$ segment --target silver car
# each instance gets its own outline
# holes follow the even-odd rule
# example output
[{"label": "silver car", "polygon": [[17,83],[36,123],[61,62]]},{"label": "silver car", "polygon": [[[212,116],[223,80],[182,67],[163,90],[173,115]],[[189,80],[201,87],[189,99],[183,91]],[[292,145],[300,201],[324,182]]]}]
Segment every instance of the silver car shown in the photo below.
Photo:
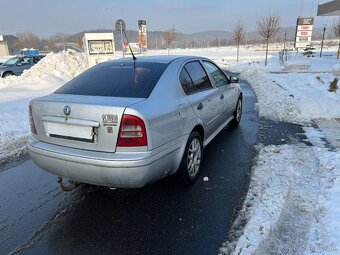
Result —
[{"label": "silver car", "polygon": [[134,61],[130,59],[120,59],[96,65],[72,80],[52,94],[31,101],[29,107],[30,120],[32,135],[28,142],[28,150],[33,161],[40,167],[56,175],[78,182],[117,188],[135,188],[144,186],[169,175],[176,173],[185,183],[190,184],[197,179],[202,161],[203,149],[227,124],[237,126],[241,120],[242,104],[242,93],[236,77],[227,77],[219,67],[207,58],[184,56],[156,56],[152,57],[141,57]]}]

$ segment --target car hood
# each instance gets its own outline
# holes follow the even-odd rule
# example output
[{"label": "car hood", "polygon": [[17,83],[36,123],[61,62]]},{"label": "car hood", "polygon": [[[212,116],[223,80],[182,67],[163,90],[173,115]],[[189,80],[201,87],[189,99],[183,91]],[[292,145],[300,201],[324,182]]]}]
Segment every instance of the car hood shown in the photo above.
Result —
[{"label": "car hood", "polygon": [[0,65],[0,70],[4,70],[9,69],[13,66],[5,66],[7,65],[3,66],[5,65]]}]

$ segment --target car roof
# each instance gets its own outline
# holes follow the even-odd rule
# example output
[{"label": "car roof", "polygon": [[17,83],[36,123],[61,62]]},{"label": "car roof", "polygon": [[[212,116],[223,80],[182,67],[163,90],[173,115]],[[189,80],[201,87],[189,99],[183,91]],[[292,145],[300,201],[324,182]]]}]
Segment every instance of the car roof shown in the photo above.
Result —
[{"label": "car roof", "polygon": [[43,57],[46,55],[18,55],[12,58],[19,58],[32,57],[30,58],[35,57]]},{"label": "car roof", "polygon": [[[146,62],[161,63],[168,64],[173,61],[179,59],[183,60],[184,61],[192,59],[206,59],[206,58],[194,56],[190,56],[174,55],[156,55],[154,56],[139,56],[137,57],[136,62]],[[122,59],[123,58],[114,60],[113,61],[129,62],[133,59],[131,58],[126,58]]]}]

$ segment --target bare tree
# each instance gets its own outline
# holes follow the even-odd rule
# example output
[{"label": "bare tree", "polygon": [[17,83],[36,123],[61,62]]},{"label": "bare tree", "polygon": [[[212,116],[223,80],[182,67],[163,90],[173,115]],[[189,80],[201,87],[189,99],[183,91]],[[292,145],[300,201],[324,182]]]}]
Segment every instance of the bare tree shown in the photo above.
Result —
[{"label": "bare tree", "polygon": [[55,41],[52,35],[49,39],[48,37],[47,44],[47,46],[49,51],[54,51],[55,49]]},{"label": "bare tree", "polygon": [[18,42],[18,48],[39,48],[40,42],[40,41],[39,37],[34,34],[35,33],[29,32],[23,32],[17,34]]},{"label": "bare tree", "polygon": [[243,26],[241,24],[237,24],[234,29],[233,34],[233,39],[236,44],[237,48],[237,63],[239,60],[239,50],[240,44],[242,44],[244,40],[245,36],[245,34]]},{"label": "bare tree", "polygon": [[275,37],[278,33],[280,26],[280,18],[278,14],[268,14],[267,16],[263,16],[259,19],[257,21],[257,31],[259,35],[265,39],[266,43],[266,52],[265,65],[267,65],[267,61],[268,51],[269,40]]},{"label": "bare tree", "polygon": [[83,48],[83,41],[81,36],[78,36],[76,39],[76,43],[78,48],[81,49]]},{"label": "bare tree", "polygon": [[165,43],[166,43],[168,50],[168,55],[169,53],[169,49],[171,45],[174,41],[176,37],[175,30],[173,27],[172,29],[170,29],[164,32],[164,35],[163,35]]},{"label": "bare tree", "polygon": [[340,51],[340,16],[338,20],[334,22],[332,29],[339,41],[338,43],[337,58],[338,59],[339,59]]}]

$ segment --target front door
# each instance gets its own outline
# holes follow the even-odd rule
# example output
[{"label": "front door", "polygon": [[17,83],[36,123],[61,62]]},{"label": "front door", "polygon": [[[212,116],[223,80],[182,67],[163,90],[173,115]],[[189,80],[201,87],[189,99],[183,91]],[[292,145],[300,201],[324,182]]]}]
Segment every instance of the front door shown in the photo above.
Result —
[{"label": "front door", "polygon": [[209,78],[207,74],[199,61],[191,61],[184,66],[180,74],[180,81],[184,91],[186,93],[188,101],[189,101],[197,117],[201,119],[205,127],[205,134],[207,138],[216,130],[217,126],[216,119],[220,116],[219,97],[219,93],[218,88],[213,87]]}]

